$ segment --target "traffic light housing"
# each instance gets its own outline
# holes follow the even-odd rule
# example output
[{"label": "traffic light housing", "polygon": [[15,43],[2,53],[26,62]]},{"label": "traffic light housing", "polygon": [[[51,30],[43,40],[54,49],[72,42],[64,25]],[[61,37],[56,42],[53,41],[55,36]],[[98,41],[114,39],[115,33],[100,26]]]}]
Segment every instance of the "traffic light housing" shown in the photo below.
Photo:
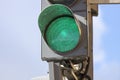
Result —
[{"label": "traffic light housing", "polygon": [[[87,10],[86,5],[84,1],[84,0],[79,1],[79,0],[42,0],[42,11],[39,17],[38,23],[39,25],[40,30],[42,34],[41,46],[42,46],[41,50],[42,55],[42,59],[48,61],[69,60],[68,59],[74,60],[81,59],[85,58],[88,54],[88,40],[87,25],[86,16]],[[68,3],[66,2],[68,1]]]}]

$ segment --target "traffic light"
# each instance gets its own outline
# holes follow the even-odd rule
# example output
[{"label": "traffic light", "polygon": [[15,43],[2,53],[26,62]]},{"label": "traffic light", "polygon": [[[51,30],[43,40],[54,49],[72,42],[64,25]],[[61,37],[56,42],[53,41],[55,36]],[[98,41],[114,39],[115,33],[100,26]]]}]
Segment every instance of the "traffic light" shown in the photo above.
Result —
[{"label": "traffic light", "polygon": [[87,14],[87,8],[85,2],[85,0],[49,0],[41,0],[42,2],[42,12],[41,12],[39,17],[38,22],[39,27],[42,34],[42,41],[41,45],[42,45],[41,51],[42,55],[42,59],[47,61],[51,61],[68,60],[74,60],[81,59],[85,58],[88,54],[88,41],[87,24],[86,18]]}]

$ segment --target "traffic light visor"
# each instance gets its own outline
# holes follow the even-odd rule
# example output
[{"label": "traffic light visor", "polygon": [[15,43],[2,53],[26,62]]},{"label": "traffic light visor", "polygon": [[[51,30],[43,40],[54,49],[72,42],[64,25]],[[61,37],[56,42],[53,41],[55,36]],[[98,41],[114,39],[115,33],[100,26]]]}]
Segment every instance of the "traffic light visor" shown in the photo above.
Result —
[{"label": "traffic light visor", "polygon": [[50,3],[55,4],[63,4],[67,6],[70,6],[76,2],[78,0],[48,0]]},{"label": "traffic light visor", "polygon": [[74,17],[73,14],[69,8],[63,5],[57,4],[50,6],[46,8],[46,9],[42,11],[39,17],[38,23],[39,25],[39,27],[42,33],[43,37],[50,48],[55,51],[62,53],[62,54],[66,52],[71,51],[76,48],[80,40],[81,36],[81,32],[78,26],[79,26]]}]

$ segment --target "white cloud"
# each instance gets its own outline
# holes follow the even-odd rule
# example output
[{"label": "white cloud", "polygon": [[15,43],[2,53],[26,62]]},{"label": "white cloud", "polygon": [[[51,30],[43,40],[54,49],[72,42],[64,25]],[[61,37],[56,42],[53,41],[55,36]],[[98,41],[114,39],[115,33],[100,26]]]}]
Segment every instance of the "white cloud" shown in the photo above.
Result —
[{"label": "white cloud", "polygon": [[108,53],[107,55],[103,47],[104,46],[102,42],[103,36],[107,31],[107,27],[104,23],[102,17],[103,17],[101,13],[101,11],[100,9],[99,15],[98,17],[94,17],[93,20],[94,20],[93,23],[94,21],[93,26],[94,30],[93,34],[94,38],[93,37],[94,48],[93,46],[94,52],[93,51],[94,57],[94,80],[120,80],[120,73],[119,75],[120,71],[119,69],[120,65],[119,62],[115,61],[111,61],[106,59],[106,56],[108,56]]},{"label": "white cloud", "polygon": [[112,62],[105,62],[100,65],[100,68],[97,68],[95,71],[94,76],[94,80],[120,80],[120,68],[119,70],[120,64],[117,63],[119,62],[114,61]]},{"label": "white cloud", "polygon": [[49,80],[49,75],[45,75],[47,76],[36,77],[31,80]]},{"label": "white cloud", "polygon": [[102,16],[101,18],[102,15],[100,11],[99,14],[99,16],[98,17],[94,17],[93,20],[93,44],[94,42],[93,46],[94,52],[93,51],[94,55],[94,62],[97,63],[103,61],[105,57],[105,52],[103,48],[102,47],[102,38],[104,34],[106,31],[106,27],[102,20]]}]

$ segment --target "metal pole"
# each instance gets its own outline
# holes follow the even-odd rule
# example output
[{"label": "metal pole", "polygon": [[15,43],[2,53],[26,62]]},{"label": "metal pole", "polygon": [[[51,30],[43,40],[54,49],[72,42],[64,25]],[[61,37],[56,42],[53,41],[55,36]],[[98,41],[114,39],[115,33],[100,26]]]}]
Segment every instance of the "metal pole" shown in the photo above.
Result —
[{"label": "metal pole", "polygon": [[63,80],[62,77],[61,68],[60,67],[60,63],[59,62],[57,63],[53,62],[49,62],[49,74],[50,80]]}]

